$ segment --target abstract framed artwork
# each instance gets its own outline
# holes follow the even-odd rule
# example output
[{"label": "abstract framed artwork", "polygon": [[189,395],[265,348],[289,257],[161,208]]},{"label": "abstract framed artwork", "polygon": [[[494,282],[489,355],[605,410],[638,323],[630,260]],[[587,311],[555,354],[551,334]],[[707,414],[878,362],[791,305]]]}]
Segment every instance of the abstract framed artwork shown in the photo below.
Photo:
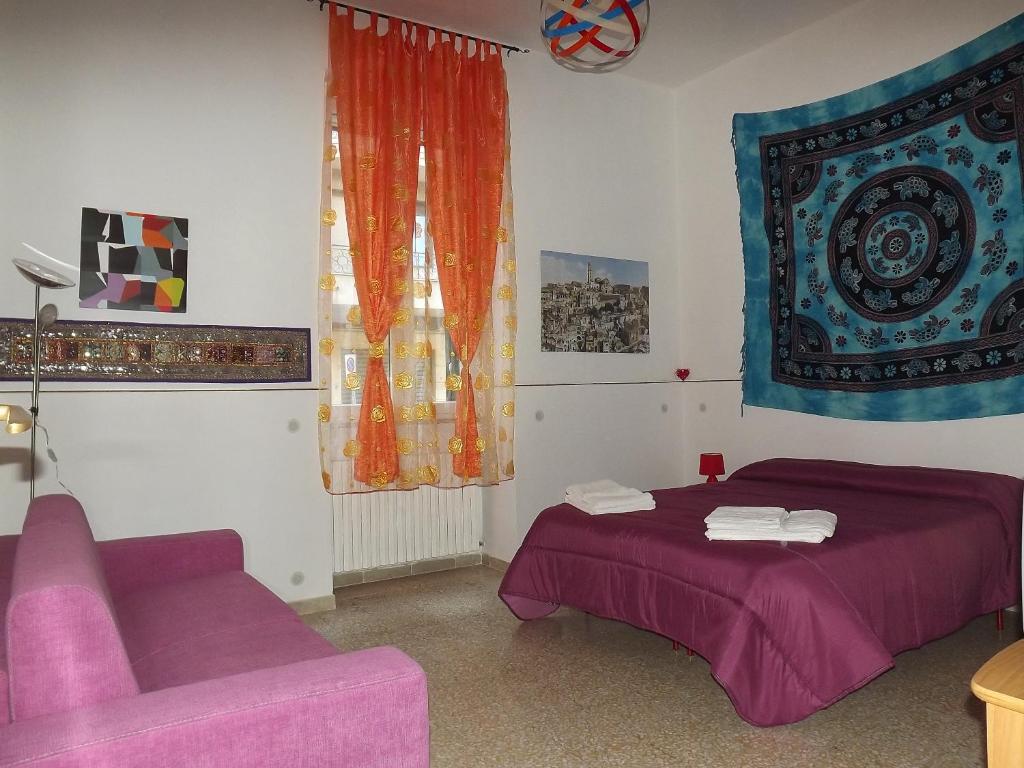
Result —
[{"label": "abstract framed artwork", "polygon": [[901,75],[843,96],[778,112],[735,115],[734,127],[745,271],[745,312],[743,398],[746,404],[846,418],[901,421],[965,418],[1024,412],[1024,197],[1022,193],[1024,134],[1024,19],[1023,15],[955,51]]},{"label": "abstract framed artwork", "polygon": [[184,218],[92,208],[82,208],[80,303],[81,308],[91,308],[182,313],[186,311],[188,245],[188,220]]},{"label": "abstract framed artwork", "polygon": [[648,262],[598,257],[551,251],[541,251],[541,277],[542,351],[618,353],[650,353],[650,329],[649,312],[650,290]]}]

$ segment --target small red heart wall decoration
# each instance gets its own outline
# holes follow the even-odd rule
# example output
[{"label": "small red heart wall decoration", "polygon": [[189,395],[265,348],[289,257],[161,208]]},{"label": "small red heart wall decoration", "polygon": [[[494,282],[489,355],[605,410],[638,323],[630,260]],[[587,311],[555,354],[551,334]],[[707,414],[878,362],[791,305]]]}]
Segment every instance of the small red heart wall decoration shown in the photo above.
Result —
[{"label": "small red heart wall decoration", "polygon": [[685,381],[689,377],[690,373],[690,369],[686,368],[680,368],[675,370],[675,374],[680,381]]}]

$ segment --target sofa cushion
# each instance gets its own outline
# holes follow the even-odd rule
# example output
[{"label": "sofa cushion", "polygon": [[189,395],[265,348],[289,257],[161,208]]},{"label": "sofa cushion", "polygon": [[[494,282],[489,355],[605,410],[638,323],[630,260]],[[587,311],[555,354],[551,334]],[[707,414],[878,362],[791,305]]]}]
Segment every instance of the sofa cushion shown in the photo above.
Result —
[{"label": "sofa cushion", "polygon": [[19,536],[15,535],[0,536],[0,727],[10,721],[6,644],[3,640],[6,636],[6,609],[10,598],[13,563],[16,547]]},{"label": "sofa cushion", "polygon": [[54,495],[37,498],[30,507],[14,558],[10,601],[7,606],[6,631],[11,717],[14,721],[99,703],[139,692],[119,631],[95,543],[80,504],[70,496]]},{"label": "sofa cushion", "polygon": [[338,650],[312,630],[283,602],[253,578],[240,570],[207,576],[134,592],[116,602],[126,648],[141,690],[150,691],[336,654]]}]

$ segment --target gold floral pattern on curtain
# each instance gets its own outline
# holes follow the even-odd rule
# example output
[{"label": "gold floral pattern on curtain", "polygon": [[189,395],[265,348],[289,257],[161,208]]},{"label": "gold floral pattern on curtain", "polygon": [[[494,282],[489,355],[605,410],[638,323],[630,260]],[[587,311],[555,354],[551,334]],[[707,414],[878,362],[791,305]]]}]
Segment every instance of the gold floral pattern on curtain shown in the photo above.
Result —
[{"label": "gold floral pattern on curtain", "polygon": [[[501,57],[497,49],[433,39],[426,29],[391,20],[382,35],[375,17],[367,28],[356,28],[352,13],[331,14],[331,72],[324,133],[319,294],[320,448],[324,487],[331,493],[413,488],[423,484],[445,487],[494,484],[514,476],[516,280],[508,143],[507,98]],[[451,139],[431,143],[429,136],[447,135],[457,112],[469,108]],[[446,92],[458,101],[439,106]]]}]

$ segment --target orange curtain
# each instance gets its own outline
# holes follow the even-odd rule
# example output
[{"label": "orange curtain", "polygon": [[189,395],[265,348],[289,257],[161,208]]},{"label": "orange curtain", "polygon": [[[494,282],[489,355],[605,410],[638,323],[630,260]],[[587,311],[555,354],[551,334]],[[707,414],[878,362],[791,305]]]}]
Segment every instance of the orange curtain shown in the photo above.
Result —
[{"label": "orange curtain", "polygon": [[369,28],[355,29],[353,12],[330,17],[330,91],[336,100],[344,202],[354,274],[362,322],[370,348],[358,425],[359,455],[355,457],[355,479],[378,488],[393,482],[400,473],[394,410],[384,363],[388,334],[404,296],[410,291],[409,274],[415,213],[422,114],[423,46],[415,47],[403,33],[403,24],[391,21],[385,34],[377,34],[378,16],[372,14]]},{"label": "orange curtain", "polygon": [[451,39],[441,35],[426,55],[426,81],[424,111],[424,144],[426,149],[428,228],[437,265],[445,316],[444,321],[459,359],[460,371],[450,388],[457,390],[455,433],[447,445],[453,459],[453,473],[464,478],[480,477],[486,442],[480,438],[471,368],[491,306],[498,243],[508,242],[508,232],[501,224],[506,152],[507,93],[500,51],[485,43],[472,48],[465,38],[459,51]]}]

